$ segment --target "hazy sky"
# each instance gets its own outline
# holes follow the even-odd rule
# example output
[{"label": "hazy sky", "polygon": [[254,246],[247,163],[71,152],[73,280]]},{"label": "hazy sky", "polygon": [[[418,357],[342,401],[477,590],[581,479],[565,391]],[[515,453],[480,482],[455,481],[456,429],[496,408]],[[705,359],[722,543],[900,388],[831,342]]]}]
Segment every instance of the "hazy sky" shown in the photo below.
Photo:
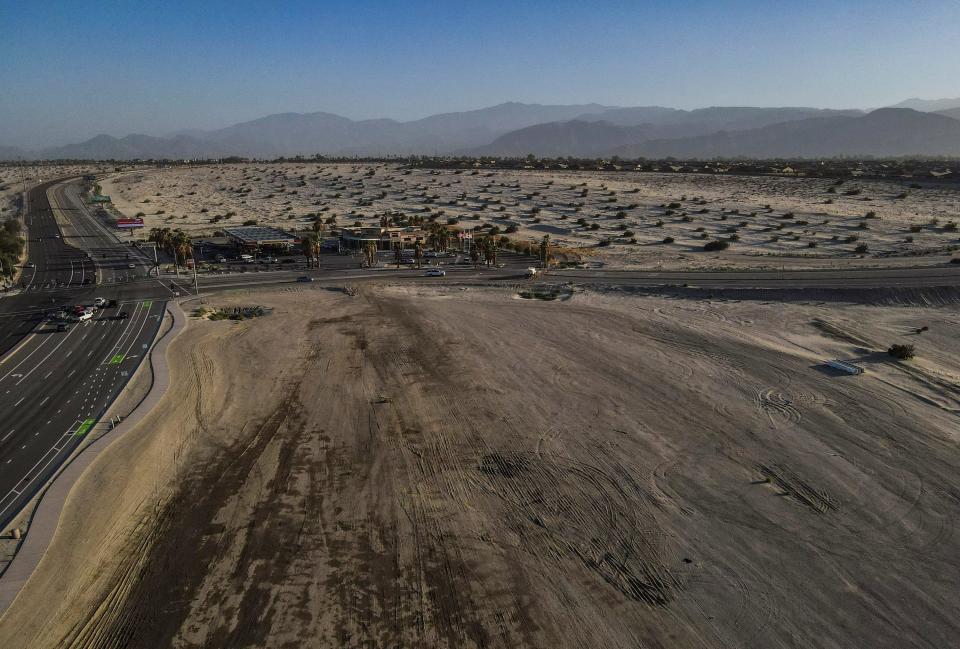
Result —
[{"label": "hazy sky", "polygon": [[39,2],[0,1],[0,143],[32,147],[82,140],[102,132],[120,136],[133,132],[160,135],[187,128],[214,128],[272,113],[328,111],[354,118],[385,117],[412,119],[434,113],[483,107],[506,101],[695,107],[714,105],[780,105],[832,107],[876,107],[916,96],[927,98],[960,96],[960,3],[956,0],[685,2],[521,1],[301,2],[259,1]]}]

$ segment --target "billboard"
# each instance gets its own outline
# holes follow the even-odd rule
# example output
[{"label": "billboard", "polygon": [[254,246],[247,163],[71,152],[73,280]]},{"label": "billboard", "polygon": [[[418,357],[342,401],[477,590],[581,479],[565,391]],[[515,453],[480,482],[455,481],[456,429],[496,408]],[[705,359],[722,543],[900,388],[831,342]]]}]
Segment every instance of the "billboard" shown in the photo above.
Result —
[{"label": "billboard", "polygon": [[144,227],[144,223],[142,218],[128,218],[124,219],[117,219],[116,224],[116,228],[137,228]]}]

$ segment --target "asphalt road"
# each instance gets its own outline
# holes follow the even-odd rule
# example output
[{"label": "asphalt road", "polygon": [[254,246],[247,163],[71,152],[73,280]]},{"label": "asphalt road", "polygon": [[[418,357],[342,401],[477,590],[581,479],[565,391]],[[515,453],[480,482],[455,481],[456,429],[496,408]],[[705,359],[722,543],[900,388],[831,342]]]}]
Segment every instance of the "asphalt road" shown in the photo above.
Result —
[{"label": "asphalt road", "polygon": [[[26,219],[29,240],[28,261],[34,265],[24,276],[21,294],[0,299],[0,340],[6,346],[0,359],[0,486],[0,530],[9,522],[93,429],[134,372],[157,333],[164,310],[164,301],[125,299],[118,295],[120,283],[96,286],[97,278],[130,271],[125,249],[107,230],[100,228],[74,200],[68,188],[51,189],[49,182],[31,191]],[[116,308],[100,310],[92,320],[71,324],[66,332],[57,332],[56,323],[42,318],[44,312],[61,305],[91,304],[94,295],[121,300]],[[121,311],[129,316],[123,320],[117,316]],[[48,202],[47,190],[54,198]]]}]

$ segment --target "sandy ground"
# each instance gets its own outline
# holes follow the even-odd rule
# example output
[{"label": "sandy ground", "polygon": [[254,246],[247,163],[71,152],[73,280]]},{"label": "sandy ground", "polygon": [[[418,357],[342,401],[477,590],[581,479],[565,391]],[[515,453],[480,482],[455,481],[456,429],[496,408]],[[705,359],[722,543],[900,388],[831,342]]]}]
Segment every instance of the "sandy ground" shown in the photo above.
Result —
[{"label": "sandy ground", "polygon": [[[104,191],[114,198],[116,208],[127,217],[143,214],[147,228],[169,226],[208,236],[219,228],[251,221],[291,229],[306,229],[316,215],[324,219],[335,215],[339,225],[374,224],[387,212],[457,220],[456,228],[495,226],[515,239],[538,239],[547,233],[559,245],[589,249],[591,261],[611,266],[682,268],[803,264],[814,266],[863,256],[853,252],[859,244],[867,244],[867,257],[897,255],[917,263],[916,256],[945,256],[960,245],[960,232],[947,224],[959,220],[960,191],[952,186],[909,187],[909,183],[849,179],[838,185],[832,180],[780,177],[749,177],[684,174],[512,171],[410,170],[396,165],[291,163],[266,165],[246,164],[194,167],[179,167],[119,173],[103,183]],[[729,251],[719,256],[702,252],[704,242],[737,236]],[[596,247],[603,240],[613,241],[608,247]]]},{"label": "sandy ground", "polygon": [[0,166],[0,221],[14,213],[14,203],[18,196],[23,193],[24,183],[28,188],[35,185],[55,178],[93,173],[106,173],[109,169],[102,165],[93,163],[85,165],[25,165],[21,168],[16,166]]},{"label": "sandy ground", "polygon": [[[357,297],[314,287],[220,298],[213,306],[273,306],[272,314],[252,321],[195,321],[171,348],[173,388],[153,416],[100,459],[75,492],[52,550],[0,626],[0,647],[81,647],[949,647],[960,639],[957,452],[960,406],[960,313],[953,307],[938,309],[678,300],[579,293],[564,301],[523,300],[505,290],[365,287]],[[818,364],[831,356],[859,360],[869,371],[861,377],[839,376]],[[894,363],[881,350],[893,342],[915,343],[919,357],[908,363]]]}]

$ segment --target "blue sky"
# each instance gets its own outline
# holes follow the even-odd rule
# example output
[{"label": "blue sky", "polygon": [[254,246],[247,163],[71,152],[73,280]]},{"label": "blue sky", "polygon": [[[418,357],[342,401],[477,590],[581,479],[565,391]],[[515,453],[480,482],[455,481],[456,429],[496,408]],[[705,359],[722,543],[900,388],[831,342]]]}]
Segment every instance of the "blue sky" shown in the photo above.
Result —
[{"label": "blue sky", "polygon": [[830,107],[876,107],[916,96],[927,98],[960,96],[960,3],[955,0],[846,2],[716,1],[631,2],[503,1],[363,2],[174,2],[19,2],[0,0],[0,143],[32,147],[80,140],[102,132],[118,135],[137,132],[159,135],[186,128],[214,128],[276,112],[329,111],[355,118],[384,117],[411,119],[438,112],[473,109],[508,101],[697,107],[713,105],[800,105]]}]

